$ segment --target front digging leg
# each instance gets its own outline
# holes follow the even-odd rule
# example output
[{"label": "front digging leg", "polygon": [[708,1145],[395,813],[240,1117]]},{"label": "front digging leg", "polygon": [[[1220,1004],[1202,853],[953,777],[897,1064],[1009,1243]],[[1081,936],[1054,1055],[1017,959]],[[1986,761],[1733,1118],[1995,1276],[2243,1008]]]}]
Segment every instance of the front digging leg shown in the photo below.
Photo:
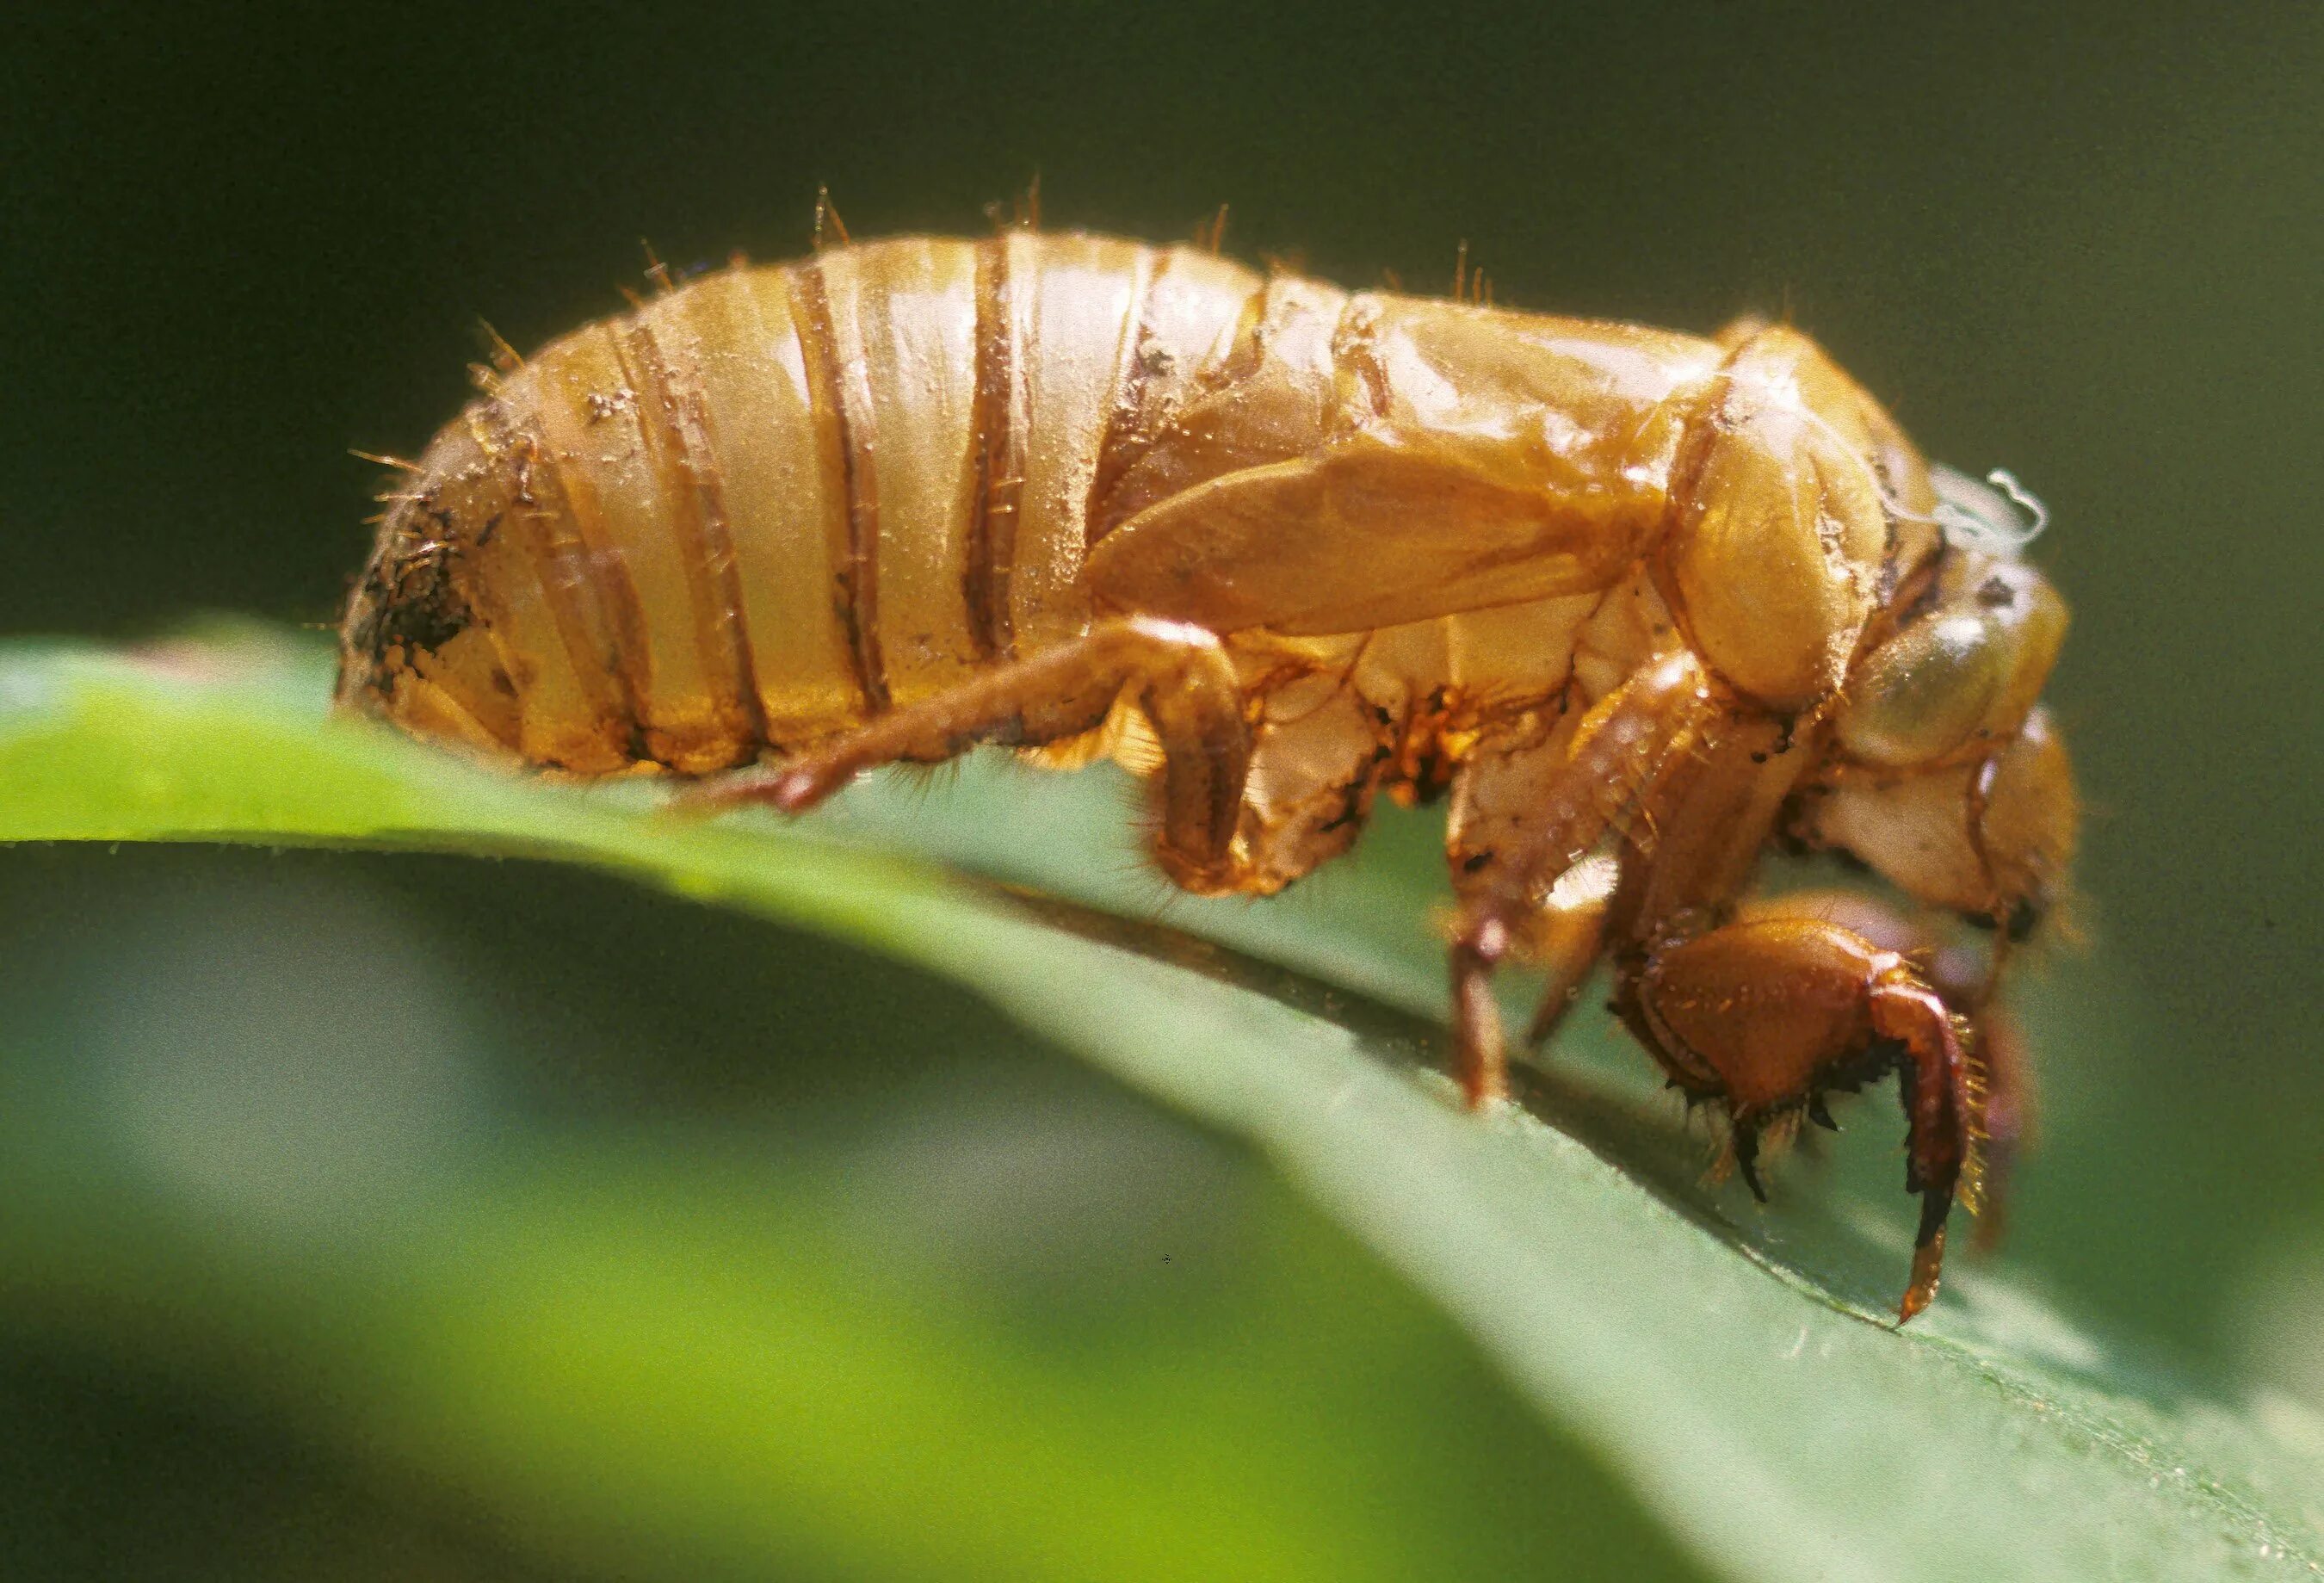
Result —
[{"label": "front digging leg", "polygon": [[1745,903],[1742,914],[1750,918],[1799,917],[1838,925],[1923,967],[1926,976],[1959,1024],[1968,1024],[1967,1052],[1979,1081],[1971,1081],[1972,1123],[1978,1141],[1974,1192],[1963,1192],[1977,1214],[1975,1249],[1987,1253],[1998,1245],[2004,1229],[2012,1169],[2035,1128],[2037,1096],[2024,1032],[2015,1019],[1997,1000],[1995,992],[2011,945],[2006,933],[1996,932],[1990,957],[1960,944],[1946,945],[1925,919],[1906,915],[1887,903],[1857,891],[1835,889],[1797,893]]},{"label": "front digging leg", "polygon": [[1766,917],[1735,923],[1650,953],[1624,993],[1650,1042],[1683,1088],[1725,1100],[1735,1125],[1738,1159],[1748,1165],[1760,1127],[1792,1111],[1815,1112],[1827,1085],[1862,1075],[1862,1058],[1886,1044],[1901,1048],[1900,1089],[1908,1120],[1906,1189],[1923,1199],[1910,1282],[1899,1307],[1899,1323],[1913,1318],[1932,1300],[1941,1275],[1947,1220],[1971,1146],[1970,1074],[1960,1026],[1938,993],[1904,957],[1833,923],[1805,917]]}]

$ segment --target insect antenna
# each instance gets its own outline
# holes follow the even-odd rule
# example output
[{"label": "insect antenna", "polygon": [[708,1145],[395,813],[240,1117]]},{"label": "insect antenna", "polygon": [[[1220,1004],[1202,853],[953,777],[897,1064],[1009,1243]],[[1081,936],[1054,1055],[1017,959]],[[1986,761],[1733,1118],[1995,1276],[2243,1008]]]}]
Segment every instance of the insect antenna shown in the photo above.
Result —
[{"label": "insect antenna", "polygon": [[832,244],[830,238],[835,235],[837,245],[850,245],[850,237],[844,223],[832,201],[828,186],[818,186],[813,230],[812,245],[815,252],[821,253]]},{"label": "insect antenna", "polygon": [[1464,299],[1467,285],[1467,273],[1469,242],[1463,237],[1457,245],[1454,278],[1452,291],[1452,299],[1457,302]]}]

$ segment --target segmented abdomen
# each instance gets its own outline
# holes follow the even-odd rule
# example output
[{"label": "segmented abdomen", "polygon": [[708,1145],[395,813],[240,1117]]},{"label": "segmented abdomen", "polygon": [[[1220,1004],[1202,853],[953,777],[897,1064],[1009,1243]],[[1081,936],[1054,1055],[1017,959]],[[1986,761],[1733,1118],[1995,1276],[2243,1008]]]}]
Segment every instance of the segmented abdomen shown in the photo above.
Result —
[{"label": "segmented abdomen", "polygon": [[702,772],[799,743],[951,686],[976,667],[1077,635],[1090,620],[1081,580],[1093,501],[1133,460],[1261,290],[1258,276],[1204,252],[1019,231],[976,242],[907,238],[832,250],[791,266],[729,269],[551,344],[439,436],[390,513],[348,620],[341,694],[431,734],[451,734],[586,773],[643,759]]}]

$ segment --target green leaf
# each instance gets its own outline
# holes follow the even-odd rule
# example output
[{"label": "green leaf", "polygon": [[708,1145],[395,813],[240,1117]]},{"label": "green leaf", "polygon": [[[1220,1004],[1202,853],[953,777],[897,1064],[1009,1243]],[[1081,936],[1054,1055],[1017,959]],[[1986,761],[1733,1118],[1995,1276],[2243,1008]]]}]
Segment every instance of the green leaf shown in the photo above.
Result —
[{"label": "green leaf", "polygon": [[[21,647],[0,659],[0,839],[345,844],[539,855],[590,864],[864,944],[957,980],[1028,1028],[1188,1114],[1243,1137],[1453,1317],[1542,1417],[1591,1444],[1689,1551],[1720,1575],[1750,1578],[2170,1578],[2324,1573],[2324,1425],[2282,1401],[2235,1408],[2209,1402],[2158,1366],[2067,1321],[2021,1285],[1960,1260],[1935,1310],[1901,1332],[1885,1318],[1904,1274],[1904,1194],[1821,1191],[1802,1174],[1766,1216],[1700,1184],[1701,1143],[1585,1053],[1528,1084],[1532,1112],[1476,1119],[1451,1106],[1440,1078],[1425,821],[1388,820],[1367,857],[1268,905],[1170,900],[1136,864],[1120,785],[1099,774],[1052,778],[981,760],[935,788],[886,781],[852,790],[829,815],[789,828],[753,816],[702,826],[659,815],[657,790],[639,782],[580,787],[487,772],[326,712],[323,660],[311,648],[248,638],[131,655]],[[572,1378],[542,1383],[543,1402],[570,1401],[590,1389],[585,1309],[570,1334]],[[534,1242],[507,1230],[482,1265],[516,1259]],[[698,1498],[748,1500],[741,1486]]]}]

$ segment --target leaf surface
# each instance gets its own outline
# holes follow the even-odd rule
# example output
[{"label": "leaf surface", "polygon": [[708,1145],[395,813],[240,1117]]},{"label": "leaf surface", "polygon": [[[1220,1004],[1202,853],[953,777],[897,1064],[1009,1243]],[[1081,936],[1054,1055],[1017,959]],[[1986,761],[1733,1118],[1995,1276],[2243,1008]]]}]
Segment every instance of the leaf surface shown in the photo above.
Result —
[{"label": "leaf surface", "polygon": [[[1787,1172],[1779,1210],[1761,1216],[1700,1183],[1703,1143],[1586,1049],[1526,1084],[1529,1108],[1480,1121],[1455,1109],[1442,1078],[1427,823],[1389,819],[1365,856],[1270,904],[1173,900],[1137,863],[1123,789],[1105,773],[1049,778],[981,759],[934,787],[893,780],[855,787],[828,814],[790,827],[754,815],[706,825],[669,819],[648,783],[576,787],[489,772],[326,712],[325,661],[309,646],[248,637],[136,654],[22,645],[0,657],[0,841],[214,841],[524,853],[587,864],[868,946],[964,984],[1026,1027],[1189,1115],[1250,1141],[1307,1195],[1399,1269],[1485,1348],[1538,1415],[1594,1445],[1689,1551],[1721,1575],[1762,1579],[2294,1576],[2324,1574],[2324,1425],[2281,1401],[2232,1409],[2196,1394],[2156,1364],[2075,1325],[2006,1276],[1958,1261],[1937,1308],[1901,1332],[1885,1320],[1906,1265],[1904,1194],[1870,1197]],[[1849,1113],[1901,1127],[1877,1093]]]}]

